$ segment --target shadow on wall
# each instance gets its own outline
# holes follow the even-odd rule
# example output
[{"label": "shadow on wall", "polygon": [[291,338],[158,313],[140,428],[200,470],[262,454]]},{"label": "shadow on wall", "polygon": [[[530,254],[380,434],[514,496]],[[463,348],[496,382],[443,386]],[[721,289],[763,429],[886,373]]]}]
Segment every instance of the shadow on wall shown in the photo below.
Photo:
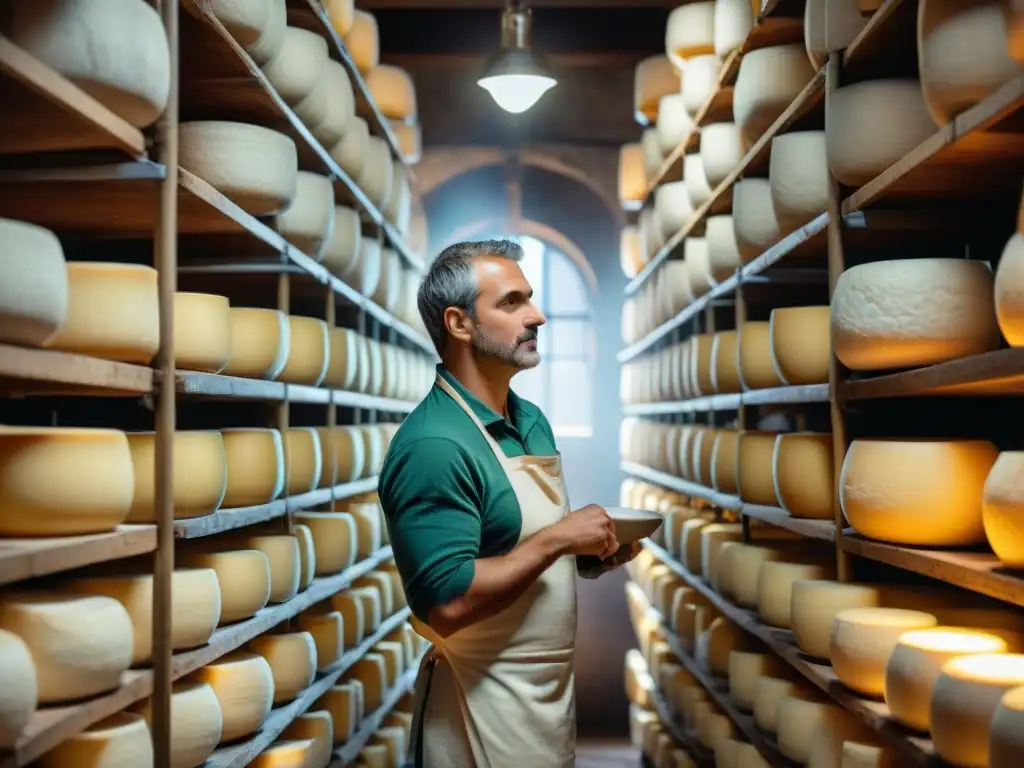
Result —
[{"label": "shadow on wall", "polygon": [[[570,498],[574,508],[593,503],[616,506],[621,475],[618,469],[618,433],[621,416],[618,391],[619,375],[615,354],[618,348],[621,305],[625,280],[618,266],[619,233],[615,215],[591,189],[571,178],[527,165],[521,169],[522,216],[557,231],[586,255],[597,282],[597,291],[591,294],[589,312],[595,338],[595,355],[590,373],[592,436],[584,438],[560,437],[559,444]],[[593,581],[579,580],[579,625],[577,643],[577,700],[578,730],[581,738],[625,736],[628,731],[628,703],[624,694],[622,663],[625,652],[636,644],[628,620],[623,590],[626,575],[623,569]],[[496,165],[474,169],[442,183],[423,199],[431,234],[431,253],[436,253],[456,231],[473,231],[472,222],[490,220],[504,222],[507,214],[506,168]],[[545,288],[557,292],[557,282]],[[492,230],[479,232],[481,237],[491,234]]]}]

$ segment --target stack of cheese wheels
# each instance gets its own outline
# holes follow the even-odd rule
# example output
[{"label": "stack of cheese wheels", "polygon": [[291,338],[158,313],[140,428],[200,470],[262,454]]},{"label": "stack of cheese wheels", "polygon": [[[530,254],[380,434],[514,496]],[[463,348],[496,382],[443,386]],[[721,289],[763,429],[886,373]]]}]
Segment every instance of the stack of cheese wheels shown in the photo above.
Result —
[{"label": "stack of cheese wheels", "polygon": [[154,761],[152,738],[148,724],[142,716],[128,712],[120,712],[104,719],[69,737],[34,763],[41,768],[94,768],[108,764],[112,760],[141,768],[152,768]]},{"label": "stack of cheese wheels", "polygon": [[403,163],[410,165],[416,165],[422,157],[422,128],[417,122],[410,123],[391,119],[389,126],[397,141]]},{"label": "stack of cheese wheels", "polygon": [[739,126],[734,123],[718,122],[700,126],[700,157],[706,179],[712,189],[720,186],[739,164],[747,150],[747,143]]},{"label": "stack of cheese wheels", "polygon": [[242,651],[233,651],[189,675],[188,681],[210,685],[217,699],[222,712],[222,726],[220,743],[234,742],[256,733],[263,725],[272,710],[274,695],[274,681],[270,665],[264,657],[254,653]]},{"label": "stack of cheese wheels", "polygon": [[1024,280],[1024,200],[1018,212],[1016,231],[1007,242],[1001,255],[995,277],[994,294],[995,306],[1000,329],[1007,342],[1014,347],[1024,346]]},{"label": "stack of cheese wheels", "polygon": [[282,382],[319,386],[326,376],[329,364],[329,353],[328,326],[324,321],[314,318],[291,315],[288,317],[289,331],[289,351],[285,365],[278,377]]},{"label": "stack of cheese wheels", "polygon": [[742,130],[748,141],[753,142],[760,138],[784,112],[814,76],[814,71],[802,45],[781,45],[749,51],[742,59],[737,77],[733,105],[734,120]]},{"label": "stack of cheese wheels", "polygon": [[341,658],[344,651],[344,620],[340,612],[327,610],[319,611],[311,609],[300,614],[298,618],[298,628],[312,636],[316,649],[318,670],[323,670],[337,663]]},{"label": "stack of cheese wheels", "polygon": [[660,149],[664,155],[670,154],[685,140],[693,127],[693,120],[686,110],[684,101],[681,93],[673,93],[662,97],[659,103],[658,115],[656,125]]},{"label": "stack of cheese wheels", "polygon": [[231,330],[229,301],[226,297],[212,294],[175,292],[174,297],[174,351],[175,365],[179,369],[219,373],[226,367],[231,355]]},{"label": "stack of cheese wheels", "polygon": [[273,214],[286,209],[296,197],[298,168],[297,151],[294,141],[284,134],[258,126],[226,121],[198,121],[181,124],[179,134],[179,160],[181,167],[208,183],[248,213],[258,216]]},{"label": "stack of cheese wheels", "polygon": [[358,725],[362,719],[362,693],[361,686],[355,681],[339,684],[328,689],[313,706],[319,710],[327,711],[331,717],[333,729],[333,742],[340,743],[349,740],[355,732]]},{"label": "stack of cheese wheels", "polygon": [[774,211],[770,181],[762,178],[744,178],[733,184],[733,223],[736,243],[743,263],[749,263],[778,242],[781,237],[780,225]]},{"label": "stack of cheese wheels", "polygon": [[666,56],[653,56],[640,61],[636,66],[634,80],[634,113],[637,121],[643,124],[652,123],[657,119],[660,100],[664,96],[680,91],[680,77],[678,72]]},{"label": "stack of cheese wheels", "polygon": [[221,429],[225,447],[227,463],[227,487],[223,503],[224,508],[256,506],[270,503],[282,494],[286,480],[283,442],[280,431],[274,429],[252,428]]},{"label": "stack of cheese wheels", "polygon": [[810,765],[809,760],[812,741],[827,721],[847,716],[846,712],[837,705],[825,702],[823,694],[807,689],[800,689],[791,692],[779,701],[777,713],[777,738],[780,751],[787,757],[801,765]]},{"label": "stack of cheese wheels", "polygon": [[359,71],[365,75],[378,66],[380,58],[379,41],[379,32],[376,18],[368,12],[357,10],[352,14],[352,20],[349,30],[344,36],[344,43]]},{"label": "stack of cheese wheels", "polygon": [[390,147],[385,140],[376,136],[369,136],[363,168],[356,179],[358,185],[373,204],[382,209],[386,207],[391,193],[392,167],[392,160]]},{"label": "stack of cheese wheels", "polygon": [[333,185],[327,176],[300,170],[297,175],[296,194],[289,207],[276,217],[276,228],[294,246],[309,255],[319,257],[332,232],[335,214]]},{"label": "stack of cheese wheels", "polygon": [[781,380],[789,385],[827,384],[831,360],[830,327],[831,314],[829,306],[810,306],[774,309],[770,315],[769,332],[773,367]]},{"label": "stack of cheese wheels", "polygon": [[771,158],[769,164],[769,183],[774,214],[782,233],[787,234],[804,225],[826,210],[828,201],[828,187],[829,181],[825,131],[798,131],[774,137],[771,144]]},{"label": "stack of cheese wheels", "polygon": [[254,2],[240,4],[229,0],[211,0],[210,9],[232,36],[259,66],[265,64],[279,52],[283,44],[287,22],[286,0],[258,0]]},{"label": "stack of cheese wheels", "polygon": [[778,435],[773,448],[772,463],[773,484],[778,504],[794,517],[801,518],[829,520],[833,518],[834,474],[832,434],[801,432]]},{"label": "stack of cheese wheels", "polygon": [[416,122],[418,115],[415,88],[412,78],[407,71],[396,66],[377,64],[366,76],[366,84],[379,110],[385,118],[406,123]]},{"label": "stack of cheese wheels", "polygon": [[922,92],[930,114],[937,125],[942,126],[951,121],[956,115],[980,101],[1021,73],[1022,65],[1011,57],[1007,48],[1007,26],[1003,3],[993,0],[966,3],[955,0],[928,0],[918,5],[917,46]]},{"label": "stack of cheese wheels", "polygon": [[290,327],[287,315],[277,310],[253,308],[236,307],[229,310],[231,355],[222,373],[226,375],[271,380],[276,379],[284,369],[290,350]]},{"label": "stack of cheese wheels", "polygon": [[[845,517],[857,531],[867,537],[898,544],[947,547],[976,545],[986,542],[982,508],[983,491],[986,479],[998,456],[997,446],[982,440],[967,440],[875,438],[853,440],[844,462],[839,489],[839,498]],[[915,482],[906,467],[928,466],[929,483]]]},{"label": "stack of cheese wheels", "polygon": [[261,549],[243,549],[220,551],[199,543],[180,550],[177,557],[183,567],[209,569],[216,574],[221,596],[221,606],[219,626],[249,619],[269,603],[271,591],[271,565],[267,554]]},{"label": "stack of cheese wheels", "polygon": [[364,119],[356,117],[350,123],[343,137],[328,150],[331,157],[352,180],[358,179],[364,167],[368,151],[370,134],[369,127]]},{"label": "stack of cheese wheels", "polygon": [[629,143],[621,146],[619,151],[618,170],[618,196],[620,204],[624,210],[639,210],[647,195],[647,181],[644,167],[643,150],[639,143]]},{"label": "stack of cheese wheels", "polygon": [[832,340],[836,355],[843,364],[854,370],[878,370],[928,365],[996,349],[1000,342],[993,300],[993,277],[990,267],[984,262],[959,259],[917,259],[875,262],[858,265],[844,272],[837,282],[832,301]]},{"label": "stack of cheese wheels", "polygon": [[156,270],[147,266],[120,263],[72,262],[66,264],[68,299],[66,315],[56,333],[48,337],[43,345],[47,348],[129,363],[149,365],[159,346],[159,315]]},{"label": "stack of cheese wheels", "polygon": [[920,85],[916,80],[889,79],[864,81],[839,88],[826,104],[826,148],[830,171],[840,183],[852,187],[862,186],[876,177],[935,132],[935,128],[922,97]]},{"label": "stack of cheese wheels", "polygon": [[272,676],[273,703],[278,704],[290,701],[308,687],[315,677],[317,666],[316,646],[311,633],[303,631],[294,632],[285,630],[261,635],[248,643],[248,650],[263,657],[269,665]]},{"label": "stack of cheese wheels", "polygon": [[677,7],[669,16],[667,21],[665,39],[666,54],[675,66],[684,72],[684,83],[689,74],[687,65],[689,59],[715,53],[714,35],[715,17],[715,2],[698,2]]},{"label": "stack of cheese wheels", "polygon": [[[219,431],[176,431],[172,439],[174,458],[172,488],[175,519],[194,518],[212,514],[220,508],[227,490],[227,461],[223,438]],[[127,434],[132,461],[134,490],[130,511],[126,519],[130,522],[155,523],[156,497],[156,448],[157,438],[155,432],[140,432]]]},{"label": "stack of cheese wheels", "polygon": [[[8,10],[3,23],[3,34],[15,44],[69,80],[116,115],[134,126],[142,128],[154,122],[164,110],[169,96],[171,80],[169,46],[160,16],[151,5],[141,0],[116,0],[106,3],[91,3],[86,0],[68,0],[59,3],[21,4]],[[93,55],[98,49],[106,52],[101,59]]]},{"label": "stack of cheese wheels", "polygon": [[68,274],[60,241],[51,231],[28,223],[0,218],[0,242],[5,243],[0,255],[0,272],[5,276],[0,286],[0,343],[37,347],[45,345],[64,323],[67,316],[69,297]]},{"label": "stack of cheese wheels", "polygon": [[[201,682],[179,681],[173,685],[170,704],[170,717],[171,729],[175,736],[171,741],[170,765],[175,766],[202,766],[214,752],[221,740],[224,722],[224,716],[217,696],[211,685]],[[152,697],[132,707],[132,711],[142,716],[151,728],[153,717]]]},{"label": "stack of cheese wheels", "polygon": [[[126,434],[119,430],[0,426],[0,536],[27,537],[74,535],[111,531],[126,518],[131,508],[134,491],[132,456]],[[67,478],[74,478],[75,482],[69,487]]]}]

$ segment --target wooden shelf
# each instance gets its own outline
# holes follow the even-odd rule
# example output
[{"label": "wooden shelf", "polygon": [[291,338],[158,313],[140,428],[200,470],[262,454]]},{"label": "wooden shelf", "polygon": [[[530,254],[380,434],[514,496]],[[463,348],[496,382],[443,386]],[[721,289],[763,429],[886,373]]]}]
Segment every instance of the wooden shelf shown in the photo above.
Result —
[{"label": "wooden shelf", "polygon": [[146,156],[146,140],[140,130],[112,112],[65,77],[0,34],[0,103],[15,108],[5,109],[0,126],[0,155],[100,149],[114,149],[136,159]]},{"label": "wooden shelf", "polygon": [[744,516],[760,520],[774,526],[811,538],[835,542],[835,525],[833,521],[827,520],[817,520],[794,518],[789,512],[782,508],[748,504],[744,503],[741,511]]},{"label": "wooden shelf", "polygon": [[395,686],[390,690],[381,706],[364,718],[353,737],[335,750],[334,759],[330,764],[330,768],[341,768],[355,762],[360,752],[367,744],[375,732],[381,727],[384,720],[395,708],[402,697],[414,687],[422,656],[416,660],[410,669],[404,672]]},{"label": "wooden shelf", "polygon": [[740,394],[722,394],[699,397],[686,400],[626,405],[623,406],[623,414],[629,416],[649,416],[736,410],[745,405],[800,404],[829,402],[829,384],[817,384],[815,385],[799,385],[747,391]]},{"label": "wooden shelf", "polygon": [[222,509],[210,515],[196,518],[176,521],[174,525],[174,538],[189,539],[204,537],[242,528],[275,519],[293,511],[299,511],[327,504],[334,500],[339,500],[376,490],[378,478],[370,477],[361,480],[312,491],[307,493],[279,499],[269,504],[242,508]]},{"label": "wooden shelf", "polygon": [[154,372],[151,368],[56,351],[26,348],[0,343],[0,391],[6,396],[22,394],[64,394],[118,396],[139,396],[153,392]]},{"label": "wooden shelf", "polygon": [[620,462],[620,469],[629,474],[685,495],[699,497],[718,507],[728,510],[741,510],[742,502],[739,497],[722,493],[710,488],[637,464],[629,462]]},{"label": "wooden shelf", "polygon": [[407,413],[412,411],[418,403],[351,392],[301,385],[286,384],[281,382],[242,378],[198,372],[178,371],[176,375],[175,389],[182,396],[227,399],[257,400],[261,401],[340,405],[346,407],[397,413]]},{"label": "wooden shelf", "polygon": [[411,611],[407,608],[403,608],[383,621],[379,629],[352,649],[346,651],[338,663],[319,673],[316,680],[294,700],[273,710],[256,735],[247,741],[219,748],[203,764],[203,768],[243,768],[251,763],[258,755],[275,742],[283,731],[295,720],[310,709],[337,681],[344,673],[352,667],[374,646],[408,619]]}]

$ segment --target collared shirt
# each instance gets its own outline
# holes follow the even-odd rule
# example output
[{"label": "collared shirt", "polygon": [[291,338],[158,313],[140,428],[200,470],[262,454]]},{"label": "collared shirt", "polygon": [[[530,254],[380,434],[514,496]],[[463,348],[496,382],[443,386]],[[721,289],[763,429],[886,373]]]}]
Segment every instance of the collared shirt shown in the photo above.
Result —
[{"label": "collared shirt", "polygon": [[[522,520],[518,502],[504,470],[474,422],[451,397],[435,384],[424,400],[405,419],[391,443],[380,475],[378,491],[396,561],[413,614],[425,622],[432,607],[444,604],[466,593],[472,583],[476,559],[506,554],[519,540]],[[507,404],[509,419],[501,416],[468,391],[451,373],[439,365],[437,371],[463,397],[508,458],[526,455],[550,456],[558,453],[550,425],[538,407],[509,391]]]}]

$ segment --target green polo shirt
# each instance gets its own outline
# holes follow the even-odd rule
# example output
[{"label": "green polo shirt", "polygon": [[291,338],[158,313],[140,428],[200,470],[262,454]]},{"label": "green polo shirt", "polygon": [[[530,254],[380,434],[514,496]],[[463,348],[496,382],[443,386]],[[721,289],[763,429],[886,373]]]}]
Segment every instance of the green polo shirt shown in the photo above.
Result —
[{"label": "green polo shirt", "polygon": [[[431,608],[451,601],[467,592],[474,578],[475,559],[507,554],[519,540],[522,522],[520,508],[509,481],[483,435],[455,400],[435,384],[427,396],[405,419],[391,443],[380,474],[378,491],[396,561],[413,614],[425,622]],[[549,422],[536,406],[510,392],[508,399],[509,420],[487,407],[439,364],[437,371],[460,393],[508,458],[530,455],[552,456],[558,452]]]}]

